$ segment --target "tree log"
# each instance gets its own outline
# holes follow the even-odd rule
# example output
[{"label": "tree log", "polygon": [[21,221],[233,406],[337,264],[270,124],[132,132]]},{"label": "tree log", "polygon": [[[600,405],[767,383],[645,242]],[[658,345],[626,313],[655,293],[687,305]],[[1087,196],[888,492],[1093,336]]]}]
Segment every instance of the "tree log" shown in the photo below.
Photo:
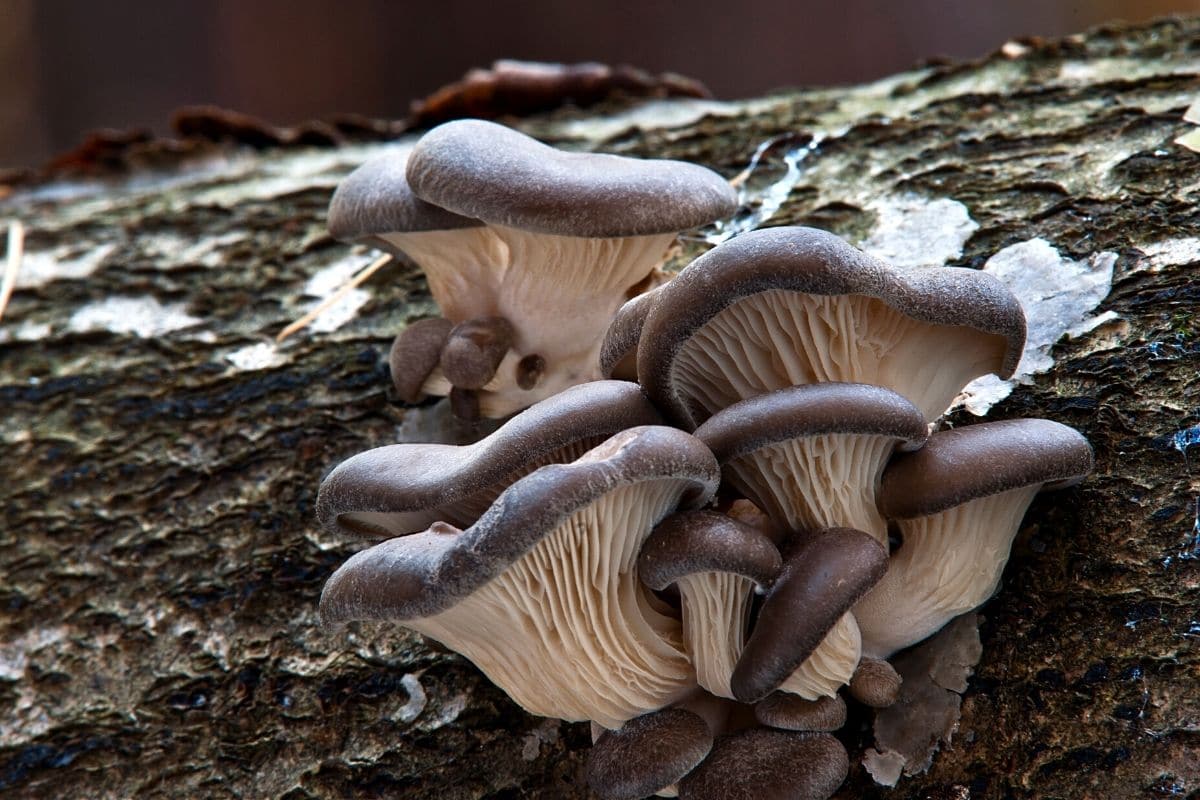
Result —
[{"label": "tree log", "polygon": [[[317,532],[312,505],[322,474],[348,455],[393,440],[410,411],[391,396],[385,362],[389,340],[404,323],[434,311],[418,270],[398,263],[380,272],[342,307],[277,347],[273,335],[375,254],[330,240],[323,212],[335,181],[384,144],[209,141],[150,142],[132,137],[62,159],[50,172],[0,187],[0,215],[20,218],[28,233],[16,291],[0,325],[0,392],[4,523],[0,543],[0,793],[13,797],[585,797],[581,767],[590,740],[586,726],[528,717],[464,660],[393,626],[361,624],[337,633],[321,629],[315,608],[324,579],[360,545]],[[840,796],[890,798],[1159,798],[1200,793],[1200,484],[1187,457],[1196,455],[1200,284],[1200,155],[1174,143],[1200,82],[1200,19],[1101,29],[1057,42],[1012,42],[978,63],[929,66],[866,86],[794,92],[729,105],[697,100],[628,101],[507,121],[564,146],[697,161],[735,177],[763,143],[776,139],[749,178],[755,209],[783,203],[763,224],[813,224],[879,249],[883,231],[925,212],[932,232],[907,239],[910,256],[978,268],[1007,246],[1042,238],[1069,261],[1116,254],[1106,322],[1053,348],[1053,365],[993,408],[988,417],[1045,416],[1080,428],[1096,447],[1097,472],[1079,488],[1035,502],[997,596],[984,607],[983,656],[964,698],[960,729],[927,773],[875,788],[857,761],[870,738],[858,727],[845,732],[855,766]],[[939,243],[953,212],[966,211],[959,246]],[[679,267],[707,245],[691,240],[673,266]]]}]

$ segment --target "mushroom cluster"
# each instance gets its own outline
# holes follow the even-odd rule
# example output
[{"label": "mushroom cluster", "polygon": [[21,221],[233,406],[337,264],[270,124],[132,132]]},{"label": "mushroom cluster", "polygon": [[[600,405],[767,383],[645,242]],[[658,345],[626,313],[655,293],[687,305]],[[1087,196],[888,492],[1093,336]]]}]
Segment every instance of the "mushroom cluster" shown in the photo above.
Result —
[{"label": "mushroom cluster", "polygon": [[432,129],[408,152],[389,152],[366,162],[340,184],[331,202],[328,225],[333,236],[404,254],[422,268],[442,316],[407,327],[395,340],[391,353],[392,376],[401,399],[413,403],[424,395],[448,396],[461,417],[502,418],[573,385],[600,378],[597,357],[601,337],[619,306],[664,278],[658,267],[678,233],[727,216],[736,205],[736,193],[720,175],[692,163],[560,151],[504,126],[480,120],[455,120]]},{"label": "mushroom cluster", "polygon": [[[339,234],[379,238],[422,262],[446,319],[409,327],[393,348],[397,386],[428,393],[471,392],[482,413],[499,415],[536,402],[473,445],[397,444],[370,450],[339,464],[322,484],[316,507],[327,530],[375,541],[336,570],[321,595],[321,614],[329,624],[362,619],[397,621],[462,653],[529,712],[594,725],[588,784],[605,800],[658,794],[694,798],[829,797],[847,776],[849,755],[833,733],[846,723],[845,698],[879,709],[895,702],[901,678],[886,660],[992,595],[1025,511],[1036,492],[1077,482],[1091,470],[1092,450],[1080,433],[1045,419],[1008,420],[939,431],[941,415],[966,382],[988,373],[1011,375],[1022,350],[1026,324],[1017,300],[991,276],[964,268],[897,270],[825,232],[795,227],[748,232],[714,248],[661,286],[646,280],[669,238],[645,197],[668,195],[681,228],[717,212],[725,195],[646,168],[561,153],[471,121],[446,125],[423,138],[407,164],[369,164],[344,183],[333,203]],[[591,277],[592,300],[547,300],[516,268],[535,261],[551,272],[603,261],[621,278]],[[540,358],[536,382],[521,381],[531,355]],[[546,176],[560,171],[570,190],[559,190]],[[531,325],[549,312],[550,332]],[[627,238],[582,243],[583,235]],[[513,185],[494,176],[504,163]],[[407,183],[379,176],[401,170]]]}]

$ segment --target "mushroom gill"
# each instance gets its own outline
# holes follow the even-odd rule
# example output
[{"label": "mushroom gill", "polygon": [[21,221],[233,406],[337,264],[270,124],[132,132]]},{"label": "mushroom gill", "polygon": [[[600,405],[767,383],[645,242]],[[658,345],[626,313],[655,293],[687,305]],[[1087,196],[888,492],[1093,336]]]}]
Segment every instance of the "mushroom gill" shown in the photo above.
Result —
[{"label": "mushroom gill", "polygon": [[939,417],[967,381],[992,371],[1006,377],[1015,367],[1025,339],[1025,320],[1017,299],[994,277],[968,268],[897,270],[821,230],[785,226],[746,233],[702,255],[662,288],[646,317],[638,350],[638,376],[653,400],[673,419],[690,430],[734,402],[795,385],[829,381],[864,383],[889,388],[913,402],[928,421]]},{"label": "mushroom gill", "polygon": [[322,618],[331,623],[360,619],[392,620],[432,637],[468,658],[529,712],[573,721],[594,720],[608,729],[682,698],[695,687],[695,675],[683,646],[679,621],[666,613],[637,579],[635,563],[640,546],[654,525],[679,507],[694,507],[710,500],[719,476],[711,454],[693,437],[670,428],[640,427],[619,433],[570,464],[546,465],[511,485],[473,526],[463,531],[438,522],[425,532],[392,539],[356,554],[329,579],[321,598]]}]

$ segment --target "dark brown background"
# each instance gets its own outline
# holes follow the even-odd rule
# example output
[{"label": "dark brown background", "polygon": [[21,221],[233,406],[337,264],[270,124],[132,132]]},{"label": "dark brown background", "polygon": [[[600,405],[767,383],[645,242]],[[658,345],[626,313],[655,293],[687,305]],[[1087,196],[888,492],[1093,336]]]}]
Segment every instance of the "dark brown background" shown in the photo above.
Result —
[{"label": "dark brown background", "polygon": [[786,86],[857,82],[886,75],[933,56],[968,58],[989,52],[1011,37],[1063,35],[1118,17],[1131,20],[1200,9],[1200,0],[844,0],[833,3],[778,0],[676,2],[672,0],[614,0],[592,3],[551,0],[504,2],[385,0],[104,0],[0,0],[0,167],[34,165],[76,143],[86,131],[99,127],[147,127],[163,132],[171,110],[185,104],[216,103],[284,124],[347,110],[381,116],[402,116],[411,100],[497,58],[628,63],[656,71],[671,70],[701,79],[721,98],[745,97]]}]

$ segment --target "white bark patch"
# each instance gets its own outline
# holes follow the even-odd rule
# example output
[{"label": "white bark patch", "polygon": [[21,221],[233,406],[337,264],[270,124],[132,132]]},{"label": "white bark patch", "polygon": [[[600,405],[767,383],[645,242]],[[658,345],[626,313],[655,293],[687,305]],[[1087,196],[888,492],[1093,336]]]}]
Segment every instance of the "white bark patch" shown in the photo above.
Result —
[{"label": "white bark patch", "polygon": [[784,152],[777,168],[783,172],[763,183],[758,177],[767,165],[775,165],[775,159],[765,157],[767,152],[780,141],[778,137],[762,142],[756,149],[749,162],[737,191],[738,210],[731,219],[714,222],[704,240],[710,244],[718,245],[740,234],[755,230],[772,217],[782,206],[803,177],[801,163],[828,138],[823,134],[817,134],[806,143],[792,147]]},{"label": "white bark patch", "polygon": [[275,344],[263,342],[243,347],[226,354],[223,358],[237,369],[243,371],[248,371],[268,369],[280,366],[287,363],[288,359]]},{"label": "white bark patch", "polygon": [[968,208],[960,202],[947,198],[942,198],[931,201],[915,195],[884,198],[867,207],[877,214],[878,223],[873,233],[861,246],[863,250],[898,267],[941,266],[961,256],[965,243],[979,226],[970,216]]},{"label": "white bark patch", "polygon": [[76,251],[74,246],[63,246],[50,251],[26,250],[23,256],[15,285],[15,289],[28,289],[43,286],[57,280],[80,280],[88,277],[97,271],[103,262],[116,248],[116,243],[107,243],[80,252]]},{"label": "white bark patch", "polygon": [[154,264],[158,269],[169,270],[190,266],[221,267],[224,261],[222,250],[227,246],[244,241],[248,236],[243,232],[233,232],[219,236],[198,240],[173,233],[163,233],[144,238],[139,242],[145,254],[154,256]]},{"label": "white bark patch", "polygon": [[68,323],[69,330],[79,332],[106,330],[116,333],[132,334],[140,338],[149,338],[201,324],[203,320],[186,313],[185,304],[177,303],[164,305],[154,298],[148,297],[111,297],[82,306],[71,317]]},{"label": "white bark patch", "polygon": [[982,416],[996,403],[1008,396],[1018,383],[1029,383],[1033,375],[1050,370],[1055,365],[1050,350],[1064,335],[1078,336],[1117,316],[1114,312],[1092,315],[1111,290],[1116,253],[1102,252],[1078,261],[1063,257],[1048,241],[1037,238],[1003,248],[989,259],[983,270],[1001,280],[1020,301],[1027,319],[1028,333],[1022,357],[1012,378],[1004,381],[994,375],[985,376],[967,385],[954,405],[963,405],[970,413]]},{"label": "white bark patch", "polygon": [[[318,306],[324,298],[332,294],[341,286],[347,282],[359,271],[374,261],[379,255],[373,252],[347,255],[330,264],[312,276],[303,288],[303,294],[318,299],[304,306],[305,313]],[[370,292],[359,287],[350,291],[336,303],[328,308],[307,327],[310,331],[331,333],[353,319],[357,313],[371,298]]]},{"label": "white bark patch", "polygon": [[56,645],[67,639],[67,631],[64,626],[50,629],[32,629],[12,640],[0,642],[0,680],[19,681],[24,679],[24,675],[30,656],[38,651],[47,647]]},{"label": "white bark patch", "polygon": [[408,695],[408,700],[396,711],[396,719],[403,724],[408,724],[417,718],[427,706],[427,696],[417,676],[410,673],[402,676],[401,684]]},{"label": "white bark patch", "polygon": [[1174,239],[1162,240],[1144,245],[1140,248],[1145,256],[1136,263],[1135,271],[1159,272],[1163,267],[1190,264],[1200,262],[1200,237],[1185,237]]}]

